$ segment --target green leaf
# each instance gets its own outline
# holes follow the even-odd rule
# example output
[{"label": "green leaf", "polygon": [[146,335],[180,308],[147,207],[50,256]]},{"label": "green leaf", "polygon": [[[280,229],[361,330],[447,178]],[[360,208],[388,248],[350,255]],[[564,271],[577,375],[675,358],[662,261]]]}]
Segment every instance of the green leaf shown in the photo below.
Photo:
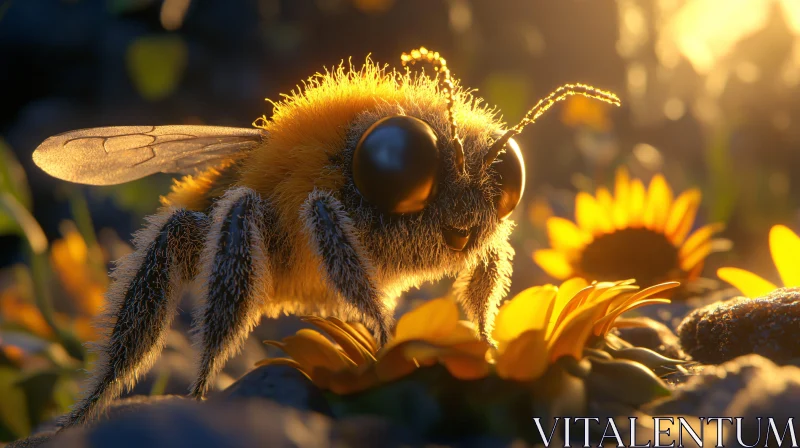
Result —
[{"label": "green leaf", "polygon": [[92,189],[92,194],[101,197],[109,197],[113,201],[115,205],[124,210],[129,211],[138,216],[134,219],[138,222],[141,217],[153,213],[159,207],[158,197],[168,191],[173,180],[173,176],[161,175],[148,176],[147,178],[112,186],[97,187]]},{"label": "green leaf", "polygon": [[682,364],[685,362],[683,361],[666,357],[650,349],[642,347],[636,347],[632,348],[626,348],[614,351],[613,353],[613,357],[619,359],[626,359],[640,363],[651,369],[654,369],[665,366],[672,366]]},{"label": "green leaf", "polygon": [[[31,195],[24,170],[9,147],[0,138],[0,193],[6,193],[11,195],[25,210],[29,210],[31,205]],[[17,222],[13,216],[6,212],[0,212],[0,235],[17,233],[18,229]]]},{"label": "green leaf", "polygon": [[54,393],[57,383],[63,372],[59,370],[47,370],[33,373],[19,379],[15,385],[22,390],[26,398],[28,414],[28,418],[33,427],[47,420],[57,412],[57,405],[54,399]]},{"label": "green leaf", "polygon": [[402,379],[362,392],[341,396],[330,394],[329,401],[332,410],[336,416],[371,415],[378,415],[400,423],[422,434],[428,434],[442,418],[442,413],[436,398],[431,392],[428,381],[415,381],[416,377],[428,373],[416,371],[411,375]]},{"label": "green leaf", "polygon": [[0,138],[0,191],[8,192],[15,196],[20,203],[27,209],[30,209],[31,201],[31,194],[24,169],[17,159],[13,152],[8,146],[2,138]]},{"label": "green leaf", "polygon": [[31,429],[31,424],[28,417],[27,401],[23,390],[15,385],[20,378],[19,372],[11,368],[3,367],[0,371],[0,410],[0,441],[11,441],[29,434]]},{"label": "green leaf", "polygon": [[0,192],[0,215],[4,215],[10,217],[16,228],[17,232],[24,236],[33,252],[39,255],[44,254],[48,246],[48,242],[43,231],[38,223],[30,213],[19,201],[14,195],[7,191]]},{"label": "green leaf", "polygon": [[586,379],[587,389],[591,399],[615,402],[635,407],[640,406],[671,394],[668,387],[652,370],[637,362],[626,360],[615,360],[611,361],[594,358],[589,358],[592,364],[591,374]]},{"label": "green leaf", "polygon": [[157,35],[138,38],[128,48],[126,58],[128,73],[140,95],[148,101],[156,101],[166,98],[176,89],[185,70],[188,58],[186,45],[179,35]]}]

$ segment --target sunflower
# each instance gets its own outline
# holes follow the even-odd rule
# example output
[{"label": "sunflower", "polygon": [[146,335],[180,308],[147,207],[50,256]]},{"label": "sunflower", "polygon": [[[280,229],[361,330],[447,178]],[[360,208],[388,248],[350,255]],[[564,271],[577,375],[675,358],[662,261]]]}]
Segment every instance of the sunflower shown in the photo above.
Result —
[{"label": "sunflower", "polygon": [[[771,228],[769,235],[769,245],[772,258],[784,287],[800,287],[800,237],[787,227],[782,225],[776,225]],[[718,268],[717,274],[719,278],[729,283],[741,291],[745,296],[753,298],[762,296],[778,288],[776,285],[751,272],[742,269],[731,267]]]},{"label": "sunflower", "polygon": [[655,303],[669,303],[668,299],[653,297],[679,285],[676,281],[660,284],[642,290],[630,280],[614,282],[596,282],[590,285],[583,278],[574,278],[566,281],[559,286],[547,285],[530,288],[522,292],[504,304],[498,314],[492,336],[497,342],[494,358],[497,375],[505,379],[521,381],[533,381],[542,376],[550,365],[563,356],[581,360],[588,341],[593,338],[604,338],[613,327],[616,319],[624,313],[639,307]]},{"label": "sunflower", "polygon": [[533,257],[537,264],[549,274],[558,279],[577,277],[589,280],[612,281],[622,278],[635,278],[638,284],[646,286],[669,280],[691,280],[699,275],[706,257],[721,247],[712,237],[723,229],[722,223],[712,223],[700,228],[690,235],[701,199],[699,189],[691,189],[683,192],[675,198],[670,186],[661,174],[655,175],[646,189],[641,179],[630,179],[626,168],[617,170],[614,195],[605,187],[597,188],[595,195],[579,192],[575,201],[575,222],[559,217],[550,217],[546,223],[551,248],[535,251]]},{"label": "sunflower", "polygon": [[490,345],[480,339],[476,328],[471,322],[460,320],[458,306],[452,299],[440,298],[428,302],[403,315],[397,324],[395,338],[379,350],[375,340],[362,324],[345,322],[337,318],[305,317],[305,321],[311,323],[328,335],[329,339],[314,329],[303,329],[281,341],[264,341],[269,345],[281,348],[290,358],[272,358],[261,361],[257,365],[279,364],[292,366],[306,375],[317,386],[341,395],[369,389],[379,384],[395,380],[409,374],[419,367],[442,363],[454,377],[462,379],[474,379],[485,377],[489,371],[487,355]]},{"label": "sunflower", "polygon": [[286,352],[289,357],[265,359],[256,365],[288,365],[305,374],[316,386],[341,395],[362,391],[404,377],[420,367],[442,364],[454,378],[472,380],[486,377],[493,371],[504,380],[533,381],[541,377],[554,362],[565,356],[580,360],[588,341],[593,338],[604,338],[622,313],[652,303],[669,303],[667,299],[652,297],[677,286],[677,282],[664,283],[642,290],[631,281],[593,283],[589,285],[584,279],[576,278],[564,282],[561,286],[547,285],[529,288],[505,303],[499,311],[492,335],[498,345],[496,349],[481,339],[472,322],[460,320],[457,304],[449,298],[432,300],[403,315],[397,324],[395,338],[379,350],[373,336],[360,323],[348,323],[336,318],[305,317],[306,321],[323,331],[328,337],[313,329],[303,329],[281,341],[264,341]]}]

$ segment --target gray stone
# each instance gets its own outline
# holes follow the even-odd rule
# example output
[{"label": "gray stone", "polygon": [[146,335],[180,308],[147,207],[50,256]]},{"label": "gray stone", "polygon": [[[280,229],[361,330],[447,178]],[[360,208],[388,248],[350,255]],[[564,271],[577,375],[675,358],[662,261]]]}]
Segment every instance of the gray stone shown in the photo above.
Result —
[{"label": "gray stone", "polygon": [[335,421],[321,414],[290,409],[265,400],[255,399],[232,402],[197,402],[190,400],[181,399],[171,402],[163,402],[128,410],[87,427],[64,430],[41,446],[49,448],[129,447],[174,448],[184,447],[199,448],[225,447],[231,448],[263,446],[267,447],[404,446],[419,444],[419,440],[404,430],[378,418],[360,417]]},{"label": "gray stone", "polygon": [[210,401],[228,402],[244,399],[258,398],[271,400],[282,405],[302,410],[309,410],[327,414],[331,412],[325,399],[324,392],[318,388],[302,373],[293,367],[280,365],[269,365],[256,368],[238,380],[225,390],[210,396]]},{"label": "gray stone", "polygon": [[658,402],[644,409],[646,413],[653,415],[739,416],[780,417],[800,409],[800,368],[793,366],[779,366],[768,359],[758,355],[746,355],[720,365],[696,367],[686,382],[676,387],[672,397],[664,401]]},{"label": "gray stone", "polygon": [[712,304],[695,310],[685,318],[678,328],[678,334],[684,351],[698,361],[705,364],[718,364],[743,355],[752,353],[759,354],[779,363],[790,363],[800,357],[800,341],[797,337],[800,332],[800,288],[783,288],[778,289],[763,297],[751,299],[741,297]]}]

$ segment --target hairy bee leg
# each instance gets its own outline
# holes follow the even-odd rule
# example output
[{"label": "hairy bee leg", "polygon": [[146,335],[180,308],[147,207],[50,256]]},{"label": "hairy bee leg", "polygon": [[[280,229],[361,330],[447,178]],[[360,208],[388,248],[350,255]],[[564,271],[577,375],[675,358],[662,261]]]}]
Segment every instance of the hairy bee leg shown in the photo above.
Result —
[{"label": "hairy bee leg", "polygon": [[201,258],[201,277],[204,281],[205,303],[198,311],[195,320],[196,343],[202,350],[196,381],[191,388],[191,395],[199,399],[203,397],[213,379],[222,368],[226,360],[238,352],[262,315],[261,303],[266,300],[272,280],[265,244],[265,230],[272,226],[269,218],[273,216],[257,193],[247,188],[241,187],[227,192],[216,204],[212,215],[212,223]]},{"label": "hairy bee leg", "polygon": [[374,269],[357,237],[355,227],[340,201],[326,192],[315,190],[308,197],[301,210],[301,217],[311,237],[312,246],[322,261],[324,278],[335,291],[339,292],[345,300],[359,311],[368,323],[372,325],[381,345],[387,343],[392,322],[392,316],[382,300],[382,295],[373,282]]},{"label": "hairy bee leg", "polygon": [[461,273],[456,281],[454,287],[456,295],[465,308],[468,318],[477,324],[482,338],[488,342],[492,342],[491,334],[494,327],[494,321],[498,311],[500,303],[507,293],[510,286],[512,269],[511,261],[514,254],[513,247],[507,241],[498,245],[489,252],[487,259],[480,261],[473,270]]},{"label": "hairy bee leg", "polygon": [[167,333],[175,313],[182,285],[194,278],[204,235],[208,226],[208,217],[201,213],[177,209],[170,209],[148,218],[149,224],[136,234],[133,242],[135,251],[119,261],[111,276],[113,280],[107,294],[107,314],[102,324],[110,328],[109,338],[95,347],[98,357],[86,396],[73,408],[63,423],[64,428],[87,422],[98,409],[121,394],[123,387],[131,388],[139,376],[151,368],[157,356],[164,347]]}]

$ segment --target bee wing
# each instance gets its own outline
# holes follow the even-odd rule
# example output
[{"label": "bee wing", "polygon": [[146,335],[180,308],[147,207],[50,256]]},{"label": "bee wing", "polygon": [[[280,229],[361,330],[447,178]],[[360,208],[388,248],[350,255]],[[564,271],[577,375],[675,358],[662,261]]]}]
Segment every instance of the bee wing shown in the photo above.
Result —
[{"label": "bee wing", "polygon": [[164,126],[124,126],[93,128],[71,131],[48,138],[33,152],[33,159],[37,166],[56,178],[79,183],[94,185],[111,185],[127,182],[160,172],[167,173],[188,173],[227,159],[240,157],[261,143],[266,135],[264,131],[257,129],[191,125],[168,125]]}]

